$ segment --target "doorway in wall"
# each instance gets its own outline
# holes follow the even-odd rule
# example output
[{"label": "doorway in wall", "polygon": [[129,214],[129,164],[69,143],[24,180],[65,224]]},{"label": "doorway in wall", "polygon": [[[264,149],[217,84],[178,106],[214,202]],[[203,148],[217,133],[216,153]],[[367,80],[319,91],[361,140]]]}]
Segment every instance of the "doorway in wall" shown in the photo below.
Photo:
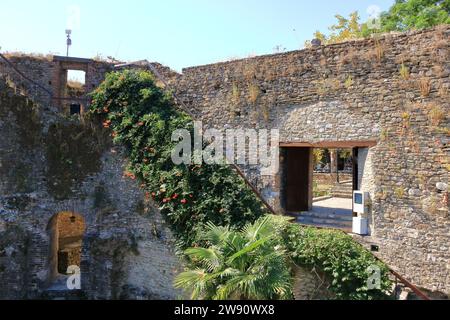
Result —
[{"label": "doorway in wall", "polygon": [[61,285],[63,288],[71,268],[76,267],[81,268],[81,257],[83,236],[86,228],[84,218],[78,214],[70,212],[60,212],[51,219],[48,230],[50,234],[49,281],[49,285]]},{"label": "doorway in wall", "polygon": [[349,143],[329,143],[318,145],[292,146],[282,147],[282,170],[283,174],[282,197],[282,202],[285,212],[289,215],[295,216],[301,224],[340,229],[351,232],[353,215],[353,205],[352,201],[353,191],[359,188],[358,184],[360,180],[358,166],[358,148]]},{"label": "doorway in wall", "polygon": [[77,103],[73,103],[71,104],[70,105],[70,113],[71,117],[73,115],[77,115],[81,114],[81,105]]},{"label": "doorway in wall", "polygon": [[285,187],[284,198],[285,208],[287,212],[292,213],[307,211],[311,209],[312,203],[311,198],[312,186],[310,183],[312,173],[310,169],[312,162],[312,148],[288,148],[284,150],[284,175]]}]

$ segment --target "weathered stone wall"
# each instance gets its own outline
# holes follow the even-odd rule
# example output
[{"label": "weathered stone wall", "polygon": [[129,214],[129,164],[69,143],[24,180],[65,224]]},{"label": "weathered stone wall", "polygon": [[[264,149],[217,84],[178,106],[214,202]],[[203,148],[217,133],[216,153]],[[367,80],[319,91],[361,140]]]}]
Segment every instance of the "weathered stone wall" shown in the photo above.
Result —
[{"label": "weathered stone wall", "polygon": [[[446,26],[435,29],[401,34],[388,34],[376,39],[361,40],[291,52],[185,69],[177,85],[177,94],[204,123],[204,127],[225,128],[279,128],[282,143],[306,143],[360,141],[376,142],[376,146],[370,148],[368,160],[371,164],[370,175],[362,178],[365,188],[371,192],[372,236],[363,240],[370,243],[374,242],[380,245],[379,255],[391,266],[417,285],[445,292],[450,291],[450,226],[448,196],[449,164],[449,116],[450,64],[449,41],[450,27]],[[271,177],[261,176],[259,167],[246,167],[245,171],[274,207],[282,211],[280,191],[283,187],[279,176]]]},{"label": "weathered stone wall", "polygon": [[[283,143],[305,143],[363,141],[377,142],[375,146],[368,149],[365,163],[360,174],[362,188],[371,194],[371,237],[355,238],[368,245],[375,243],[380,246],[379,256],[416,285],[444,292],[450,291],[450,232],[448,193],[449,151],[449,115],[450,67],[449,38],[450,28],[446,26],[424,31],[386,35],[377,39],[361,40],[285,53],[185,69],[181,76],[158,64],[153,65],[168,83],[174,86],[177,94],[204,123],[205,127],[226,128],[279,128]],[[0,226],[20,225],[25,233],[21,240],[27,239],[34,250],[21,254],[20,266],[32,270],[32,277],[22,276],[30,291],[37,290],[45,277],[48,234],[44,231],[51,216],[74,206],[84,216],[88,227],[84,241],[82,269],[87,270],[88,290],[94,296],[104,298],[127,295],[115,283],[125,283],[129,278],[129,296],[146,295],[134,285],[142,279],[134,274],[127,274],[123,269],[148,270],[140,260],[148,256],[146,252],[134,260],[130,252],[149,247],[147,241],[163,243],[165,238],[154,237],[153,227],[146,224],[144,230],[137,226],[134,204],[141,202],[133,197],[136,187],[123,181],[120,172],[125,164],[118,162],[121,156],[106,149],[95,148],[103,138],[94,131],[79,136],[80,126],[58,120],[44,121],[32,104],[21,97],[5,95],[2,87],[2,103],[9,107],[0,109],[0,130],[7,139],[0,139],[0,173],[1,215]],[[275,176],[263,176],[259,165],[242,168],[272,206],[282,211],[283,180],[281,172]],[[51,79],[55,67],[50,60],[19,57],[15,61],[20,69],[47,88],[52,88]],[[87,85],[89,91],[103,79],[105,70],[91,66],[99,71],[88,71],[93,83]],[[154,259],[155,270],[167,271],[173,268],[163,268],[165,255],[159,255],[163,260]],[[80,169],[76,175],[65,175],[73,165]],[[136,234],[145,237],[140,245],[135,245]],[[173,293],[162,281],[154,285]],[[154,245],[155,250],[165,252],[164,246]],[[96,137],[97,143],[90,142],[90,137]],[[118,225],[133,226],[120,229]],[[131,259],[117,259],[125,255]]]},{"label": "weathered stone wall", "polygon": [[[18,70],[22,73],[29,79],[30,79],[49,92],[53,94],[54,83],[52,82],[56,69],[56,65],[52,61],[51,57],[43,57],[23,56],[11,54],[6,56],[14,66]],[[0,75],[4,69],[12,83],[20,89],[26,91],[23,93],[33,98],[34,100],[48,106],[49,102],[51,102],[49,94],[44,91],[10,69],[6,62],[0,59]]]},{"label": "weathered stone wall", "polygon": [[294,275],[293,292],[295,300],[326,300],[333,299],[333,295],[329,289],[328,290],[330,284],[326,277],[315,270],[309,268],[296,266],[292,269],[294,269]]},{"label": "weathered stone wall", "polygon": [[178,294],[172,287],[173,278],[180,265],[174,253],[173,238],[158,211],[146,199],[136,182],[124,177],[127,162],[120,148],[112,147],[107,134],[90,123],[67,119],[60,115],[37,107],[25,97],[15,95],[1,80],[0,82],[0,201],[0,298],[38,298],[51,283],[54,264],[52,258],[52,217],[61,212],[73,211],[84,219],[86,228],[82,241],[81,274],[82,288],[89,298],[113,299],[122,297],[139,298],[176,298]]},{"label": "weathered stone wall", "polygon": [[[7,76],[11,78],[11,82],[20,89],[25,91],[24,93],[35,101],[46,107],[66,105],[72,102],[79,102],[83,100],[88,100],[87,94],[93,91],[104,79],[106,74],[114,69],[114,65],[107,62],[87,59],[69,58],[65,62],[64,57],[55,57],[51,56],[45,57],[36,57],[24,55],[7,54],[6,56],[16,69],[28,78],[27,79],[12,71],[5,61],[0,58],[0,75],[3,70],[7,71]],[[85,72],[84,94],[78,97],[80,100],[70,100],[65,91],[66,87],[62,87],[67,81],[67,70],[80,70]],[[34,83],[30,82],[28,79],[32,80]]]}]

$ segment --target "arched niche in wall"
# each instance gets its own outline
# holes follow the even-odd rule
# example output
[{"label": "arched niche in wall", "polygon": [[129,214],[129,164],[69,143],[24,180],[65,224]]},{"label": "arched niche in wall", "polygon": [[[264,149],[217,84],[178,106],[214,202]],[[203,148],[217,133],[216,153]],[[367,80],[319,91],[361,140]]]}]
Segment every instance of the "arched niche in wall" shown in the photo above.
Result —
[{"label": "arched niche in wall", "polygon": [[49,223],[48,228],[50,243],[50,250],[48,266],[49,266],[49,271],[48,284],[51,285],[59,281],[64,282],[66,278],[67,280],[69,267],[74,266],[81,267],[81,262],[82,242],[86,227],[84,218],[79,214],[71,212],[60,212],[52,217]]}]

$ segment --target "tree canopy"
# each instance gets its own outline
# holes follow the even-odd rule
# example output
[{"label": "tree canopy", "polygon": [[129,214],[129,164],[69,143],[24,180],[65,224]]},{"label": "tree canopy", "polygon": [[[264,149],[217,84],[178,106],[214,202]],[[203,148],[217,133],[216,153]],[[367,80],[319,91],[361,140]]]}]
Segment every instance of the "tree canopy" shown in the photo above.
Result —
[{"label": "tree canopy", "polygon": [[450,24],[450,0],[396,0],[396,3],[390,8],[388,12],[382,13],[381,20],[382,31],[405,31],[413,29],[422,29],[432,27],[441,24]]},{"label": "tree canopy", "polygon": [[[394,31],[404,31],[429,28],[441,24],[450,24],[450,0],[396,0],[393,6],[388,11],[381,13],[379,28],[374,28],[367,22],[361,23],[360,14],[356,11],[351,13],[348,18],[341,15],[336,15],[337,23],[329,27],[330,33],[329,36],[319,31],[314,34],[314,37],[321,40],[323,44],[330,44],[363,37],[378,33]],[[309,47],[311,43],[307,42],[305,46]]]}]

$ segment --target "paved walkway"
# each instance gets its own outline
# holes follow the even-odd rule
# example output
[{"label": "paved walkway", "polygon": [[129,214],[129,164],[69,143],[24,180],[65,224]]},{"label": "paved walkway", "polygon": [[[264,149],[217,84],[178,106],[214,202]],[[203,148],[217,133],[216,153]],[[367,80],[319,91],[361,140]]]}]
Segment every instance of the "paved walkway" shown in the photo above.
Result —
[{"label": "paved walkway", "polygon": [[326,214],[339,214],[352,216],[352,209],[353,211],[352,203],[352,199],[342,198],[332,198],[330,199],[324,200],[313,203],[313,212],[321,213]]},{"label": "paved walkway", "polygon": [[351,233],[353,216],[352,199],[340,198],[332,198],[325,200],[314,202],[312,211],[303,212],[298,216],[297,220],[300,224],[326,228],[340,229]]}]

